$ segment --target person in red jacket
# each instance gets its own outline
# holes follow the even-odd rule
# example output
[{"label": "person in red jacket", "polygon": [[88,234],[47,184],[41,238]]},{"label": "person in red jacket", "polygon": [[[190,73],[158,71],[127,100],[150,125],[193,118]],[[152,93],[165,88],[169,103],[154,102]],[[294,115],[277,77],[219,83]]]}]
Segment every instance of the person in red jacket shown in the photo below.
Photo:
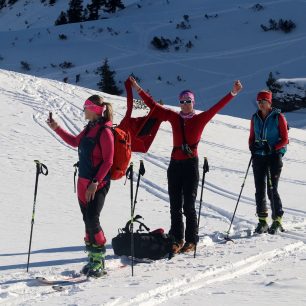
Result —
[{"label": "person in red jacket", "polygon": [[84,113],[88,123],[80,134],[74,136],[59,126],[59,124],[53,119],[46,122],[65,142],[73,147],[78,147],[79,165],[79,173],[77,185],[77,191],[79,203],[85,225],[85,243],[88,253],[89,261],[83,268],[81,272],[89,276],[99,277],[104,274],[104,267],[105,247],[106,239],[102,230],[99,219],[101,211],[104,205],[105,199],[110,187],[110,169],[113,163],[114,149],[114,138],[111,130],[112,122],[113,113],[111,104],[103,102],[103,98],[97,95],[93,95],[86,100],[84,104]]},{"label": "person in red jacket", "polygon": [[[167,171],[168,183],[168,190],[170,202],[171,227],[169,233],[174,237],[175,241],[172,248],[174,254],[181,252],[189,252],[194,250],[198,239],[197,217],[195,207],[195,203],[199,179],[198,160],[198,153],[197,149],[204,127],[213,117],[213,116],[232,100],[242,88],[240,81],[235,82],[231,91],[216,104],[206,111],[196,114],[194,110],[195,100],[194,92],[187,90],[180,93],[179,98],[179,103],[181,110],[179,113],[163,107],[153,100],[139,85],[134,78],[129,77],[131,83],[145,103],[152,111],[153,107],[159,111],[159,119],[163,121],[169,121],[172,127],[173,137],[173,144],[170,163]],[[186,228],[184,233],[183,213],[186,218]]]},{"label": "person in red jacket", "polygon": [[[281,114],[279,110],[272,107],[272,92],[268,90],[262,90],[257,95],[258,111],[252,116],[250,128],[249,143],[249,147],[252,154],[252,162],[255,186],[256,212],[259,222],[254,232],[260,234],[268,232],[274,234],[283,230],[282,225],[282,218],[283,214],[282,203],[278,190],[278,182],[281,174],[283,163],[282,158],[286,151],[288,140],[288,132],[286,118]],[[271,184],[268,195],[271,203],[273,224],[269,227],[267,221],[268,213],[266,197],[266,183],[267,177]]]}]

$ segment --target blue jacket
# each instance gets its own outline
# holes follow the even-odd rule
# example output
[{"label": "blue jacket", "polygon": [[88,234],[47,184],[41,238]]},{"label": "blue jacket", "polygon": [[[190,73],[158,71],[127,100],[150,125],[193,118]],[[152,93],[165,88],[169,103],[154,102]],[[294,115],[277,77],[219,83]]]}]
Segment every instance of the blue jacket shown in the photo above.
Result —
[{"label": "blue jacket", "polygon": [[[273,108],[272,110],[264,120],[261,118],[258,111],[252,116],[254,127],[255,140],[254,149],[255,147],[254,153],[258,155],[269,155],[273,153],[272,151],[275,146],[281,139],[279,129],[279,118],[280,110]],[[278,151],[284,155],[287,149],[286,145]]]}]

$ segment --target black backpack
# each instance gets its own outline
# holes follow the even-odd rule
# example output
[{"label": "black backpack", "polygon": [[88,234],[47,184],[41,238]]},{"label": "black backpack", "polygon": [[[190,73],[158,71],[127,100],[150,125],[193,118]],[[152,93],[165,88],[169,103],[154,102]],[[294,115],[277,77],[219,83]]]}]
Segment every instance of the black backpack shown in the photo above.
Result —
[{"label": "black backpack", "polygon": [[[166,257],[171,258],[172,256],[171,250],[174,240],[172,236],[168,234],[164,234],[162,229],[160,229],[150,232],[150,229],[143,223],[138,220],[143,218],[139,215],[134,218],[134,222],[139,223],[139,227],[137,231],[133,233],[134,245],[134,257],[141,259],[146,258],[150,259],[155,260],[161,259]],[[122,256],[131,256],[131,221],[128,221],[125,227],[119,230],[119,234],[112,239],[112,245],[115,255]]]}]

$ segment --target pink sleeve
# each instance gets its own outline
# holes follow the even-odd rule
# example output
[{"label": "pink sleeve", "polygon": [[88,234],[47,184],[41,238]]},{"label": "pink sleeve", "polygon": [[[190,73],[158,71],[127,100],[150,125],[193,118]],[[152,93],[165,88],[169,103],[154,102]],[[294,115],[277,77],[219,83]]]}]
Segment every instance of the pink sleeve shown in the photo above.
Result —
[{"label": "pink sleeve", "polygon": [[113,163],[114,151],[114,137],[112,132],[109,128],[105,128],[102,132],[100,138],[100,145],[103,161],[103,162],[100,167],[95,178],[100,182],[103,180],[108,173]]},{"label": "pink sleeve", "polygon": [[287,145],[289,141],[288,138],[288,134],[287,123],[285,118],[281,113],[279,116],[279,128],[280,136],[281,140],[275,145],[275,150],[278,150],[282,148]]},{"label": "pink sleeve", "polygon": [[75,136],[73,135],[68,132],[60,127],[58,127],[55,131],[66,143],[73,147],[78,147],[81,138],[84,132],[84,129],[79,135]]}]

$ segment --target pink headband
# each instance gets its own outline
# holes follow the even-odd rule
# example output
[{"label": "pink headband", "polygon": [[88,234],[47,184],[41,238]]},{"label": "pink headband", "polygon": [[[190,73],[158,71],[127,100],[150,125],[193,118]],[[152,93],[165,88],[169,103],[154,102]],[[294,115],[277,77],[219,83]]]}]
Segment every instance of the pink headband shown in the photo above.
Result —
[{"label": "pink headband", "polygon": [[188,90],[184,90],[186,91],[181,92],[179,96],[179,100],[186,100],[190,99],[191,100],[193,105],[195,104],[195,98],[194,93]]},{"label": "pink headband", "polygon": [[98,115],[102,116],[103,113],[105,109],[105,105],[101,106],[95,104],[91,101],[90,100],[86,100],[84,104],[84,108],[88,109],[93,112],[97,114]]}]

